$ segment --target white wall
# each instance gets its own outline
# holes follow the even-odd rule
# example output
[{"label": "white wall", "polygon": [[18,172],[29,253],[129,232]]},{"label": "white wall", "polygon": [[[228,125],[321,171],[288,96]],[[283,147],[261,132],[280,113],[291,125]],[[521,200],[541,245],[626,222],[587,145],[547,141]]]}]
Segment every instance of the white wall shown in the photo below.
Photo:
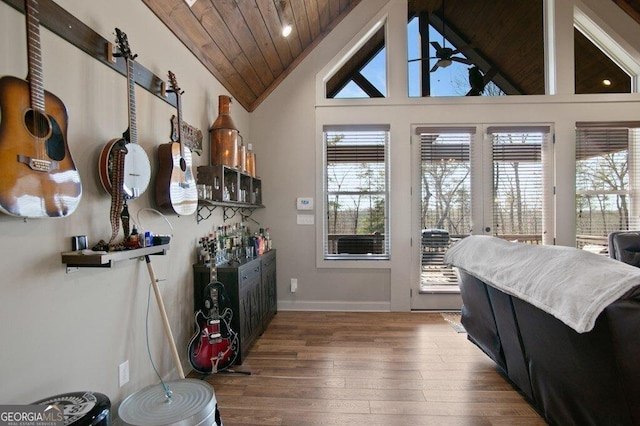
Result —
[{"label": "white wall", "polygon": [[[264,212],[265,222],[269,223],[278,250],[279,308],[284,309],[376,309],[407,310],[411,307],[410,290],[417,277],[419,261],[418,249],[409,247],[411,235],[419,235],[418,220],[411,210],[419,204],[411,197],[410,184],[417,191],[410,141],[412,125],[542,123],[551,124],[556,136],[556,240],[558,244],[574,245],[574,126],[576,121],[621,120],[637,120],[640,109],[640,95],[571,95],[561,86],[555,96],[533,96],[493,98],[482,97],[409,99],[405,90],[406,84],[406,11],[403,0],[369,0],[359,4],[345,19],[252,115],[252,129],[263,129],[260,161],[283,166],[261,171],[265,179],[268,209]],[[364,260],[361,267],[326,267],[326,262],[317,262],[321,232],[315,233],[322,220],[321,214],[316,215],[316,226],[296,225],[295,197],[312,196],[316,198],[316,209],[321,209],[322,198],[321,165],[321,130],[323,124],[358,124],[363,123],[389,123],[391,127],[391,261],[382,267]],[[330,63],[347,51],[363,32],[362,28],[377,21],[382,15],[388,18],[387,43],[390,58],[387,77],[390,83],[389,97],[385,99],[349,100],[327,100],[318,95],[319,82],[331,67]],[[619,38],[640,51],[637,23],[617,13],[610,13],[630,40]],[[589,6],[598,12],[607,12],[616,5],[590,2]],[[289,292],[289,278],[298,278],[297,293]],[[573,78],[561,75],[556,84],[572,84]],[[565,1],[551,5],[563,13],[568,9]],[[564,28],[555,35],[573,37],[573,30]],[[572,21],[564,19],[557,23],[572,26]],[[567,45],[573,41],[559,40],[558,45]],[[565,60],[561,67],[567,73]]]},{"label": "white wall", "polygon": [[[130,260],[119,262],[111,269],[88,268],[66,275],[60,252],[71,250],[70,236],[88,234],[90,245],[110,237],[110,199],[99,183],[97,168],[99,152],[108,141],[121,136],[127,126],[127,90],[125,78],[47,30],[41,29],[45,89],[57,95],[66,105],[69,116],[68,143],[83,183],[83,197],[77,210],[68,218],[27,220],[0,214],[0,268],[3,274],[0,286],[0,403],[26,403],[59,393],[83,390],[102,392],[110,398],[115,408],[124,397],[158,381],[148,359],[145,338],[145,317],[150,279],[145,262]],[[174,72],[183,91],[183,119],[203,131],[205,151],[202,157],[193,154],[195,166],[209,163],[208,128],[217,115],[218,95],[228,93],[142,2],[125,0],[95,1],[62,0],[57,3],[108,40],[113,40],[116,26],[127,34],[130,46],[138,61],[153,73],[166,79],[169,69]],[[212,218],[197,225],[195,215],[186,217],[167,216],[174,228],[171,248],[166,256],[152,256],[151,262],[160,281],[161,291],[184,368],[190,370],[184,355],[193,330],[193,283],[192,265],[195,261],[195,239],[209,232],[211,226],[222,221],[217,209]],[[150,158],[154,175],[157,170],[157,145],[169,142],[170,120],[176,109],[137,86],[136,105],[139,142]],[[0,1],[0,74],[25,78],[27,70],[24,15]],[[149,328],[150,348],[159,371],[165,377],[176,379],[177,374],[161,324],[156,303],[152,292]],[[151,212],[141,212],[140,218],[144,228],[160,234],[168,234],[172,231],[161,217]],[[153,180],[148,190],[141,198],[130,202],[130,214],[135,219],[140,208],[153,207]],[[237,104],[232,104],[233,120],[244,135],[249,135],[249,114]],[[118,364],[129,359],[131,381],[122,388],[118,387]]]},{"label": "white wall", "polygon": [[[270,229],[278,254],[278,285],[280,309],[410,309],[409,290],[416,256],[408,244],[414,223],[408,186],[413,176],[411,168],[410,128],[411,124],[539,122],[553,123],[557,138],[559,244],[571,244],[573,224],[573,125],[576,120],[637,119],[640,103],[639,95],[536,97],[500,99],[408,99],[402,93],[402,52],[392,66],[393,97],[375,102],[350,101],[317,103],[315,92],[316,74],[369,22],[388,4],[387,0],[365,0],[316,49],[251,116],[236,104],[232,105],[233,120],[256,151],[258,175],[262,176],[265,208],[256,213],[256,218]],[[0,302],[0,403],[27,403],[53,394],[86,389],[107,394],[116,408],[123,398],[157,381],[147,357],[145,323],[149,279],[144,262],[133,260],[120,262],[110,269],[85,269],[67,275],[59,253],[69,250],[71,235],[88,234],[91,244],[110,235],[109,212],[110,198],[100,187],[96,167],[98,153],[109,140],[122,134],[126,126],[126,79],[43,28],[41,29],[45,88],[61,98],[69,111],[68,142],[82,178],[84,194],[78,210],[68,218],[27,220],[0,215],[0,266],[3,273]],[[300,196],[317,197],[319,127],[323,122],[340,123],[389,121],[392,131],[392,261],[383,268],[318,268],[316,264],[316,227],[296,225],[295,198]],[[142,3],[124,0],[98,1],[58,0],[61,6],[110,41],[116,26],[126,32],[140,63],[161,77],[172,69],[184,91],[183,119],[205,132],[204,157],[193,156],[197,165],[208,164],[207,130],[217,114],[217,97],[226,91]],[[169,217],[175,231],[168,256],[152,257],[176,342],[182,356],[192,332],[192,269],[196,239],[222,220],[218,209],[212,218],[197,225],[195,217]],[[169,140],[169,120],[175,109],[138,87],[136,93],[139,141],[151,158],[153,171],[157,170],[154,147]],[[26,76],[24,16],[0,2],[0,75]],[[150,343],[156,364],[164,377],[177,378],[152,294],[150,313]],[[170,233],[164,220],[152,213],[141,213],[144,227],[158,233]],[[118,364],[128,359],[131,367],[131,382],[120,389],[117,382]],[[130,205],[133,218],[141,208],[153,207],[151,191]],[[389,41],[399,47],[404,29],[395,29]],[[289,278],[299,278],[298,293],[289,293]],[[399,23],[401,12],[393,11],[389,19]]]}]

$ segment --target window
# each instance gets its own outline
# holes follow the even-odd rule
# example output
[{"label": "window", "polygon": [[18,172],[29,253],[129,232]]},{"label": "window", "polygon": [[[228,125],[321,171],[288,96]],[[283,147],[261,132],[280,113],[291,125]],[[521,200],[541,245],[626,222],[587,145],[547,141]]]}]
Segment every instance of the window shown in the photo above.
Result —
[{"label": "window", "polygon": [[326,83],[326,98],[381,98],[386,96],[387,89],[386,68],[385,26],[381,26],[344,64]]},{"label": "window", "polygon": [[493,181],[493,234],[502,238],[537,244],[543,243],[545,207],[547,208],[546,214],[550,214],[551,203],[544,201],[549,199],[545,191],[553,190],[550,184],[545,184],[544,165],[543,157],[547,151],[548,137],[550,129],[546,126],[528,128],[521,126],[519,127],[489,127],[487,131],[492,143]]},{"label": "window", "polygon": [[608,245],[606,240],[608,233],[618,230],[632,230],[639,229],[638,216],[640,209],[640,201],[634,193],[640,184],[638,170],[638,145],[640,141],[640,122],[626,123],[583,123],[576,123],[576,247],[589,249],[593,251],[604,251]]},{"label": "window", "polygon": [[324,211],[325,215],[324,234],[324,258],[328,260],[343,259],[357,260],[368,259],[389,259],[389,222],[388,218],[389,206],[388,160],[389,126],[324,126],[323,148],[325,160],[324,167]]},{"label": "window", "polygon": [[632,78],[604,52],[595,45],[589,38],[576,28],[574,29],[575,81],[575,94],[596,93],[631,93]]},{"label": "window", "polygon": [[421,217],[420,226],[421,255],[420,292],[428,291],[437,286],[448,286],[457,289],[457,278],[452,266],[444,264],[444,254],[451,244],[469,235],[472,218],[471,206],[472,202],[471,185],[471,167],[470,148],[475,135],[475,127],[450,128],[446,127],[420,127],[415,130],[420,138]]},{"label": "window", "polygon": [[420,138],[421,219],[420,224],[421,255],[420,292],[447,291],[457,287],[457,278],[453,269],[443,261],[447,249],[457,241],[473,233],[477,235],[493,235],[500,238],[535,244],[553,243],[552,220],[553,192],[552,147],[549,126],[529,125],[497,126],[483,126],[485,138],[475,134],[478,126],[452,127],[416,127],[416,133]]},{"label": "window", "polygon": [[530,95],[545,94],[544,63],[544,39],[543,0],[516,1],[519,19],[506,19],[504,3],[488,1],[453,2],[413,1],[409,0],[407,25],[408,87],[410,97]]},{"label": "window", "polygon": [[640,84],[640,65],[634,55],[624,47],[626,43],[620,36],[605,29],[606,25],[597,13],[588,9],[581,9],[577,3],[574,9],[574,51],[575,73],[575,94],[592,93],[636,93]]}]

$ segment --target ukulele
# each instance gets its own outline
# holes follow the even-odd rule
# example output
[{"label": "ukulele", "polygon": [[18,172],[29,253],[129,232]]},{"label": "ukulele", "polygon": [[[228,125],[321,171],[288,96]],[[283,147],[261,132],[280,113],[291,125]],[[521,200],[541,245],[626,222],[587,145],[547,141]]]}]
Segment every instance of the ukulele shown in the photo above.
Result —
[{"label": "ukulele", "polygon": [[67,144],[67,109],[59,98],[44,90],[40,46],[38,0],[25,0],[25,9],[27,36],[28,73],[26,81],[9,75],[0,78],[0,211],[9,215],[28,218],[51,217],[63,217],[72,214],[79,204],[82,193],[81,181]]},{"label": "ukulele", "polygon": [[[158,148],[158,155],[159,169],[155,187],[156,203],[161,210],[180,215],[190,215],[196,212],[198,199],[196,183],[192,169],[192,156],[190,151],[183,142],[181,125],[177,126],[178,141],[161,144]],[[176,94],[177,106],[177,121],[181,124],[181,98],[182,92],[178,85],[175,75],[169,70],[169,78],[172,90]]]},{"label": "ukulele", "polygon": [[[116,36],[119,53],[115,55],[125,58],[127,70],[128,106],[128,129],[123,133],[122,137],[113,139],[104,146],[100,154],[98,167],[100,180],[106,192],[113,195],[114,191],[122,191],[123,196],[128,199],[136,199],[145,192],[150,181],[151,171],[149,159],[145,151],[137,142],[137,133],[135,107],[135,91],[134,66],[136,55],[132,55],[126,34],[116,28]],[[117,166],[116,157],[120,152],[124,152],[124,169],[118,171],[123,176],[121,188],[114,188],[113,169]]]}]

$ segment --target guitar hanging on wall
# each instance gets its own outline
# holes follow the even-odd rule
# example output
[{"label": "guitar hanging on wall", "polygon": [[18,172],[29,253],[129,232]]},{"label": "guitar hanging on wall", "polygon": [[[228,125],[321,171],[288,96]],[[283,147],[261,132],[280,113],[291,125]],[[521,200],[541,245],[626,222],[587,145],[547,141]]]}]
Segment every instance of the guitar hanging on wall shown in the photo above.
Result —
[{"label": "guitar hanging on wall", "polygon": [[59,98],[44,90],[40,46],[38,0],[25,0],[25,9],[27,36],[28,74],[26,81],[9,75],[0,79],[0,211],[10,215],[29,218],[68,216],[74,212],[80,201],[82,193],[81,181],[67,144],[67,134],[68,117],[66,108]]},{"label": "guitar hanging on wall", "polygon": [[[137,143],[137,133],[135,103],[135,90],[134,65],[136,56],[131,52],[126,34],[116,28],[116,36],[119,53],[114,56],[121,56],[126,60],[127,72],[128,104],[128,129],[123,133],[122,137],[113,139],[103,147],[99,159],[99,172],[100,180],[106,192],[113,195],[114,191],[121,192],[125,199],[136,199],[145,192],[149,184],[151,173],[149,158],[143,148]],[[124,169],[119,171],[123,177],[121,187],[116,188],[112,177],[118,174],[113,172],[118,163],[116,160],[118,155],[124,151]]]},{"label": "guitar hanging on wall", "polygon": [[[183,144],[182,130],[179,124],[178,129],[178,141],[161,144],[158,148],[158,157],[159,169],[155,189],[156,202],[159,208],[164,211],[181,215],[192,215],[197,209],[198,198],[195,179],[192,168],[192,158],[191,151]],[[172,90],[176,94],[178,123],[182,123],[181,114],[181,98],[182,92],[173,73],[169,71],[169,78]]]}]

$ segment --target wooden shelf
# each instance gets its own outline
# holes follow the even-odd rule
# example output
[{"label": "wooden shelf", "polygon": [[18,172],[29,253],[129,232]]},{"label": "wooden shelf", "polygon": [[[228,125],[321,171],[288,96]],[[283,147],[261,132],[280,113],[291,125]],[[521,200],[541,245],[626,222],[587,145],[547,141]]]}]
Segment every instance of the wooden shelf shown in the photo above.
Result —
[{"label": "wooden shelf", "polygon": [[148,255],[164,255],[169,248],[170,244],[159,245],[136,249],[118,251],[102,253],[88,254],[84,254],[80,251],[63,252],[61,255],[62,259],[62,263],[67,265],[67,269],[71,268],[88,267],[96,267],[111,268],[114,262],[122,260],[134,259]]}]

